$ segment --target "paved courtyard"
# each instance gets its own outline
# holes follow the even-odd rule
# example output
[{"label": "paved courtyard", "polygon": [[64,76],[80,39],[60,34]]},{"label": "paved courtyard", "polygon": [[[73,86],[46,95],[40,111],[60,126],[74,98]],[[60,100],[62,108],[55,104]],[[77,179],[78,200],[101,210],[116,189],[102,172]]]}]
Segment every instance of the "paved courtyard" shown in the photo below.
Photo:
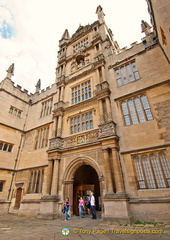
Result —
[{"label": "paved courtyard", "polygon": [[87,240],[110,240],[108,239],[115,240],[159,240],[163,239],[168,240],[170,239],[170,224],[160,223],[153,224],[153,223],[138,223],[131,225],[119,225],[121,224],[114,225],[108,222],[104,222],[100,219],[93,220],[90,215],[85,216],[84,218],[80,219],[76,216],[73,216],[70,220],[65,222],[64,219],[47,220],[43,220],[31,217],[20,216],[12,214],[6,214],[4,215],[0,215],[0,240],[64,240]]}]

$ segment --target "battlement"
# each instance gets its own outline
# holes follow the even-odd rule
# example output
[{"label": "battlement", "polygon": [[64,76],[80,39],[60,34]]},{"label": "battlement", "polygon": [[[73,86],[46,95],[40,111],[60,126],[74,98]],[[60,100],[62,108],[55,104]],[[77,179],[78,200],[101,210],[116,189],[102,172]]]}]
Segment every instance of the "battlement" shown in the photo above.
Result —
[{"label": "battlement", "polygon": [[38,101],[42,100],[49,96],[53,93],[56,92],[56,85],[55,83],[50,86],[46,87],[46,89],[43,89],[38,92],[33,93],[29,93],[28,90],[22,88],[20,85],[16,84],[15,83],[15,82],[8,78],[6,78],[0,82],[0,89],[6,91],[12,95],[17,97],[24,101],[28,102],[31,98],[32,102],[33,103],[34,103]]}]

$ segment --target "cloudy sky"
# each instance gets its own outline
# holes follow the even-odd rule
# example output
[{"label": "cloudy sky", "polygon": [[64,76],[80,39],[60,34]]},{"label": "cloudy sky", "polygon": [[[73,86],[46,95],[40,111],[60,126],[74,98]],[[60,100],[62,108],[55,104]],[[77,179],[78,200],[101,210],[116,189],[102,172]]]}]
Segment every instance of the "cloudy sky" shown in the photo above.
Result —
[{"label": "cloudy sky", "polygon": [[90,24],[97,20],[96,9],[98,5],[101,5],[105,14],[105,20],[108,26],[112,31],[114,35],[114,39],[118,42],[120,47],[130,46],[130,44],[136,41],[140,42],[142,37],[144,37],[144,33],[141,33],[141,20],[146,20],[150,25],[150,18],[147,9],[147,4],[145,0],[85,0],[87,1],[69,0],[0,0],[0,81],[4,79],[6,75],[6,71],[11,64],[14,63],[15,67],[14,77],[11,79],[16,83],[34,94],[35,90],[35,85],[40,78],[42,89],[52,85],[55,81],[55,69],[57,65],[57,61],[58,43],[62,36],[65,29],[68,29],[70,36],[76,31],[80,24],[83,25]]}]

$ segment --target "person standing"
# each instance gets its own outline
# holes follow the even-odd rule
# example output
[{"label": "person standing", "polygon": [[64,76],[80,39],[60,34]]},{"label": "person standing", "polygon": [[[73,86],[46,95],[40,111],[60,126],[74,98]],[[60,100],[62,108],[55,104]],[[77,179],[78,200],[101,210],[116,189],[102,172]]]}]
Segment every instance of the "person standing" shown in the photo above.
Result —
[{"label": "person standing", "polygon": [[86,198],[86,202],[85,202],[87,214],[91,214],[90,211],[91,206],[90,205],[90,199],[91,199],[89,195],[87,195]]},{"label": "person standing", "polygon": [[82,218],[84,214],[84,201],[82,197],[80,197],[79,202],[79,218]]},{"label": "person standing", "polygon": [[95,199],[94,194],[91,190],[91,198],[90,203],[91,207],[92,219],[96,219],[96,214],[95,203]]},{"label": "person standing", "polygon": [[70,202],[68,197],[66,198],[65,207],[65,221],[69,221],[67,220],[70,219],[70,215],[68,213],[70,206]]}]

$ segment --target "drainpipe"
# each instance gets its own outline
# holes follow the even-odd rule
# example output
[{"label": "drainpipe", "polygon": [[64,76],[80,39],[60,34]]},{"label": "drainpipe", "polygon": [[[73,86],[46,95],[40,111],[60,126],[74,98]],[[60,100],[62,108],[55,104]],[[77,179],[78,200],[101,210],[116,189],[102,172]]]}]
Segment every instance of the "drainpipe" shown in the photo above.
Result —
[{"label": "drainpipe", "polygon": [[[7,200],[10,202],[12,198],[12,194],[11,193],[12,187],[14,180],[16,170],[17,164],[19,157],[20,152],[23,138],[24,134],[24,132],[27,120],[29,109],[32,103],[32,100],[29,100],[28,105],[27,111],[24,124],[23,127],[22,133],[20,138],[20,142],[19,144],[17,153],[14,165],[13,174],[12,172],[12,177],[9,190],[8,191],[8,195]],[[10,208],[10,203],[8,206],[8,213]]]}]

